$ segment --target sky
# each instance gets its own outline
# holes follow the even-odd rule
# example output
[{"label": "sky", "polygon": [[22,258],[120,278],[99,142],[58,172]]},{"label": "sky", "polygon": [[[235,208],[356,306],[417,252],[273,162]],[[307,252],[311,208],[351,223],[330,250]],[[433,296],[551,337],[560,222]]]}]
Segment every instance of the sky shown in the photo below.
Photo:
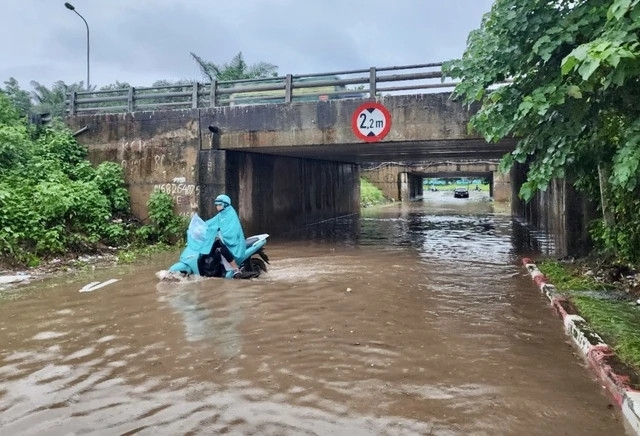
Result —
[{"label": "sky", "polygon": [[[263,61],[277,65],[279,75],[315,73],[438,62],[461,57],[465,50],[468,33],[480,26],[482,16],[491,9],[493,0],[236,0],[71,0],[72,4],[88,23],[90,32],[90,82],[99,87],[116,81],[127,82],[134,86],[150,85],[157,80],[197,79],[205,82],[189,52],[193,52],[205,59],[220,64],[228,63],[240,50],[248,65]],[[68,83],[86,81],[86,28],[82,19],[58,0],[3,0],[0,22],[0,83],[14,76],[24,89],[30,89],[30,81],[35,80],[47,86],[58,80]]]}]

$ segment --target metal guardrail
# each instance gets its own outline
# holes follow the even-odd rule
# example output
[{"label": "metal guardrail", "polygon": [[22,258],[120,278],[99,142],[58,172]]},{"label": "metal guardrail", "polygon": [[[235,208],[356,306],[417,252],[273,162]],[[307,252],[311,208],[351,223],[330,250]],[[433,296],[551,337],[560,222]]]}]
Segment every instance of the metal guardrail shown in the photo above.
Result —
[{"label": "metal guardrail", "polygon": [[412,65],[378,68],[295,75],[291,74],[270,78],[223,81],[214,81],[210,83],[195,83],[180,85],[167,85],[151,87],[133,87],[111,90],[72,92],[66,102],[68,113],[72,115],[80,113],[107,113],[130,112],[141,110],[176,109],[280,103],[348,98],[372,98],[383,93],[395,94],[454,87],[457,83],[443,81],[441,68],[442,63]]}]

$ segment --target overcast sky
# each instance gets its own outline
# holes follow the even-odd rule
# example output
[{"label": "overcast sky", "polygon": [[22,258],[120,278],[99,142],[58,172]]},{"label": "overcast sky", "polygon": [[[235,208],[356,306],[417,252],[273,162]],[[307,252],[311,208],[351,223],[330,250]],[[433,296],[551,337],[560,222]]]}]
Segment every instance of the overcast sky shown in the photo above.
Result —
[{"label": "overcast sky", "polygon": [[[479,27],[483,14],[489,11],[493,0],[252,0],[71,0],[73,4],[89,23],[91,83],[99,87],[117,81],[128,82],[135,86],[149,85],[157,79],[202,79],[197,65],[189,56],[190,51],[216,63],[226,63],[241,50],[248,64],[264,61],[277,65],[279,74],[297,74],[436,62],[460,57],[464,51],[468,32]],[[64,0],[2,0],[0,35],[0,83],[13,76],[28,90],[31,79],[49,86],[58,79],[70,83],[86,79],[86,28],[80,17],[64,7]]]}]

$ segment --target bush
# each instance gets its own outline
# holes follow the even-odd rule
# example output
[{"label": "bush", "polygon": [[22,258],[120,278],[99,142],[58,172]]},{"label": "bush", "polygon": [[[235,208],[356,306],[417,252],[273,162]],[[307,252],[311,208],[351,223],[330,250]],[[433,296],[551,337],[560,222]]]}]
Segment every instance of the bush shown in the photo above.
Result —
[{"label": "bush", "polygon": [[380,204],[388,202],[387,198],[384,195],[381,190],[365,179],[361,177],[360,182],[360,202],[361,206],[366,207],[373,205]]},{"label": "bush", "polygon": [[178,241],[186,231],[187,225],[187,219],[183,217],[175,215],[173,211],[174,207],[174,200],[169,194],[156,190],[151,195],[147,205],[149,212],[149,216],[150,224],[142,227],[136,232],[136,236],[141,240],[154,243],[174,244]]},{"label": "bush", "polygon": [[94,251],[102,244],[114,244],[126,242],[132,232],[122,220],[114,220],[115,215],[129,213],[129,197],[125,188],[122,170],[117,164],[106,162],[94,169],[86,159],[88,150],[77,142],[69,130],[59,123],[33,133],[16,114],[5,97],[0,94],[0,256],[13,263],[32,265],[37,264],[40,258],[56,255],[70,251]]}]

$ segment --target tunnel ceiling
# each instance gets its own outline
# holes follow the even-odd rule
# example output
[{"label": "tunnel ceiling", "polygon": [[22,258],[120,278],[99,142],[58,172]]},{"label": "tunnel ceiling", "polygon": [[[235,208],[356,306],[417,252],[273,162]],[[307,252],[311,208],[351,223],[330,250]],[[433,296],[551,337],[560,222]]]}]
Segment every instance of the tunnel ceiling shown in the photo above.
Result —
[{"label": "tunnel ceiling", "polygon": [[369,143],[320,145],[285,147],[281,146],[273,147],[264,146],[235,149],[233,151],[251,152],[281,156],[357,163],[372,162],[401,161],[418,161],[442,159],[455,160],[479,160],[498,159],[515,149],[515,140],[504,140],[496,144],[490,144],[480,139],[471,139],[469,140],[433,141],[415,142],[379,142]]}]

